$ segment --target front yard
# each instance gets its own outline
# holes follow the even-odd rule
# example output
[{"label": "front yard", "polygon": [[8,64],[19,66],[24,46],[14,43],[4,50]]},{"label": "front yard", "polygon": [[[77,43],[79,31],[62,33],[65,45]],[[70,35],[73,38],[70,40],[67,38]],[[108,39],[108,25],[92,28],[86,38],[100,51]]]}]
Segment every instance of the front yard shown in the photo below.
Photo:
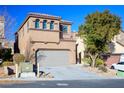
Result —
[{"label": "front yard", "polygon": [[85,72],[86,71],[95,73],[100,76],[111,78],[118,77],[116,75],[117,71],[109,68],[107,68],[107,72],[104,72],[100,70],[97,69],[99,68],[93,68],[89,66],[85,65],[83,65],[82,68]]},{"label": "front yard", "polygon": [[[4,67],[0,67],[0,78],[12,78],[15,77],[15,73],[12,73],[10,74],[10,72],[9,71],[7,71],[7,69],[4,68]],[[12,68],[14,68],[12,67]],[[13,70],[14,70],[14,69]]]},{"label": "front yard", "polygon": [[[74,80],[89,79],[106,79],[115,78],[119,78],[116,75],[117,72],[118,71],[107,68],[107,72],[102,72],[104,71],[97,69],[99,68],[93,68],[88,65],[84,64],[85,65],[80,65],[76,64],[78,65],[74,64],[76,65],[63,66],[59,67],[48,67],[50,68],[41,67],[40,70],[41,72],[45,72],[46,74],[48,73],[47,77],[45,74],[42,74],[40,77],[40,79],[44,79],[48,80],[46,79],[57,80]],[[12,74],[8,75],[10,74],[6,74],[9,72],[6,72],[5,67],[0,67],[0,78],[3,79],[10,78],[8,79],[15,78],[15,74],[14,73]],[[12,68],[15,73],[15,70],[14,65],[10,67]],[[37,78],[36,79],[37,81]]]}]

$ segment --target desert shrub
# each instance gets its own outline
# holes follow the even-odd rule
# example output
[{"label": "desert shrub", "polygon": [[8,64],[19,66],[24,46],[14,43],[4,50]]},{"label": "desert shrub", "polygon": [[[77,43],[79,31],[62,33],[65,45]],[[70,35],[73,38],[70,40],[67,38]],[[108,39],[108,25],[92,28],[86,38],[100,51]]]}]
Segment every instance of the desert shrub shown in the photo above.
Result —
[{"label": "desert shrub", "polygon": [[9,61],[5,61],[0,65],[3,66],[13,66],[15,64],[13,62]]},{"label": "desert shrub", "polygon": [[9,48],[3,48],[5,49],[0,49],[0,58],[4,60],[2,61],[6,61],[9,60],[10,61],[12,57],[11,52],[13,51]]},{"label": "desert shrub", "polygon": [[84,63],[91,65],[92,59],[91,61],[90,57],[86,57],[82,59]]},{"label": "desert shrub", "polygon": [[107,68],[103,65],[99,66],[98,70],[100,70],[104,72],[107,72]]},{"label": "desert shrub", "polygon": [[25,60],[25,58],[23,54],[21,54],[17,53],[13,55],[13,60],[14,62],[19,64],[20,62],[24,62]]},{"label": "desert shrub", "polygon": [[98,67],[101,65],[104,65],[104,61],[102,59],[98,58],[97,57],[95,66]]}]

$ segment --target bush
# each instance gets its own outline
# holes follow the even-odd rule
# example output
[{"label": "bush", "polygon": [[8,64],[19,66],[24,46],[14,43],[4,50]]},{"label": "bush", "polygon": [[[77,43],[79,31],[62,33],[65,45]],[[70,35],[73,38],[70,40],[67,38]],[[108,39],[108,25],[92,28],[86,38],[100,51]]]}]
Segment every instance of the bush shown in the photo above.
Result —
[{"label": "bush", "polygon": [[4,60],[5,61],[9,60],[10,61],[12,57],[11,52],[12,52],[10,48],[3,48],[5,49],[0,49],[0,58]]},{"label": "bush", "polygon": [[19,64],[20,62],[24,62],[25,60],[25,58],[23,54],[16,53],[15,55],[14,53],[13,60],[13,61]]},{"label": "bush", "polygon": [[84,63],[91,65],[92,61],[89,57],[84,57],[86,58],[82,59]]},{"label": "bush", "polygon": [[15,64],[13,62],[9,61],[5,61],[0,65],[3,66],[13,66]]},{"label": "bush", "polygon": [[102,59],[98,58],[97,57],[95,66],[98,67],[102,65],[104,65],[104,61]]},{"label": "bush", "polygon": [[107,72],[107,68],[103,65],[99,66],[98,70],[100,70],[104,72]]}]

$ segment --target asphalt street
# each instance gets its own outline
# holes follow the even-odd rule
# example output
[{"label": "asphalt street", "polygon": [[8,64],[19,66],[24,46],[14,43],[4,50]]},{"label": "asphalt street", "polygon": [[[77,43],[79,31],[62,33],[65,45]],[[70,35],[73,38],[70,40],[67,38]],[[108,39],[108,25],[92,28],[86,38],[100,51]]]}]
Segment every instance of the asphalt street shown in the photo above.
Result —
[{"label": "asphalt street", "polygon": [[6,84],[8,83],[3,84],[0,84],[0,88],[124,88],[124,79],[85,79],[83,80],[60,80],[56,81],[58,80],[46,81],[32,81],[25,83],[18,83],[16,84],[17,83],[11,84],[12,83]]}]

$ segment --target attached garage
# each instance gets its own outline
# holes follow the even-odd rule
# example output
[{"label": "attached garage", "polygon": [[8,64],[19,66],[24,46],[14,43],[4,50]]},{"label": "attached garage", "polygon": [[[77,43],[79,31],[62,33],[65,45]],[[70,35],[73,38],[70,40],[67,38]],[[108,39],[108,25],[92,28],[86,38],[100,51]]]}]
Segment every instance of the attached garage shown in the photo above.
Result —
[{"label": "attached garage", "polygon": [[36,53],[36,60],[38,64],[39,62],[40,67],[48,67],[63,66],[67,66],[69,63],[69,50],[46,50],[40,49],[42,50],[38,50]]}]

